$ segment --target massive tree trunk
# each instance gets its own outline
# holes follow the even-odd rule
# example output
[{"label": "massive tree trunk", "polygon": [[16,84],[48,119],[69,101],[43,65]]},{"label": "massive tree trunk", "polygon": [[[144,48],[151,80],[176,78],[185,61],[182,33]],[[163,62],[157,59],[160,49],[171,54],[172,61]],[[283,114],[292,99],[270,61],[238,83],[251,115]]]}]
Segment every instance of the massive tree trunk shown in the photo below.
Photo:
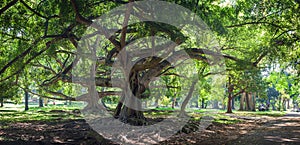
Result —
[{"label": "massive tree trunk", "polygon": [[29,98],[29,94],[26,90],[25,93],[25,111],[29,110],[28,103]]},{"label": "massive tree trunk", "polygon": [[122,97],[124,100],[118,104],[117,109],[116,107],[115,117],[118,117],[121,122],[122,120],[122,122],[134,125],[143,125],[146,123],[146,119],[144,116],[142,109],[142,105],[141,96],[144,91],[145,91],[145,87],[139,82],[139,73],[134,71],[133,70],[130,74],[129,78],[130,84],[130,90],[125,90],[125,92]]},{"label": "massive tree trunk", "polygon": [[186,98],[185,99],[182,104],[180,114],[179,116],[186,116],[187,115],[185,111],[185,109],[189,101],[192,97],[192,95],[194,91],[195,86],[198,80],[194,80],[196,81],[193,81],[190,88]]}]

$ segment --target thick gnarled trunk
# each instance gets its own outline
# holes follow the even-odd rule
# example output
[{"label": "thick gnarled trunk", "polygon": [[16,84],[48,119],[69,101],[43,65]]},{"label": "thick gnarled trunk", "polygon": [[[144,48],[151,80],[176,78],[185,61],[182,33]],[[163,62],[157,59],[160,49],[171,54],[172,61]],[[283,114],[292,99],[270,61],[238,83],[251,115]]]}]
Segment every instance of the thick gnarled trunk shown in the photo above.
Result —
[{"label": "thick gnarled trunk", "polygon": [[139,77],[138,72],[131,72],[129,82],[130,80],[130,90],[124,90],[125,93],[123,93],[119,103],[118,104],[115,111],[114,116],[115,118],[119,118],[120,121],[126,123],[133,125],[145,125],[146,121],[146,119],[143,113],[142,108],[142,101],[140,100],[142,94],[145,90],[144,86],[141,84],[140,83],[138,77]]}]

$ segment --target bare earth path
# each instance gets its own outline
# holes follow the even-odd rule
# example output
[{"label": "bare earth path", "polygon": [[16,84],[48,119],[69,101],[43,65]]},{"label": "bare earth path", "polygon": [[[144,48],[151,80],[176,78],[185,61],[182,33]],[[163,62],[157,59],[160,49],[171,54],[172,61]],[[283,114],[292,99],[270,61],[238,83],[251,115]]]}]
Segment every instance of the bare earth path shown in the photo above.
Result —
[{"label": "bare earth path", "polygon": [[262,123],[261,126],[247,134],[231,142],[225,144],[231,144],[235,145],[241,144],[262,145],[270,144],[273,145],[292,145],[296,144],[299,145],[300,143],[300,113],[294,113],[291,112],[282,117],[273,118],[269,118],[266,122]]},{"label": "bare earth path", "polygon": [[[282,117],[266,117],[258,116],[254,117],[244,116],[239,116],[235,114],[227,114],[227,115],[238,118],[245,121],[235,124],[227,124],[214,123],[210,125],[205,129],[187,134],[183,133],[175,135],[167,140],[159,143],[159,144],[164,145],[176,144],[177,145],[187,144],[188,145],[192,144],[199,145],[203,144],[208,145],[222,145],[226,144],[231,145],[269,145],[267,144],[275,145],[280,144],[287,145],[300,144],[300,113],[289,113]],[[0,144],[7,145],[23,144],[27,145],[44,144],[79,144],[81,145],[98,144],[108,145],[115,144],[104,138],[91,129],[87,123],[83,120],[66,120],[64,121],[54,121],[50,122],[44,121],[33,121],[21,123],[0,123]]]}]

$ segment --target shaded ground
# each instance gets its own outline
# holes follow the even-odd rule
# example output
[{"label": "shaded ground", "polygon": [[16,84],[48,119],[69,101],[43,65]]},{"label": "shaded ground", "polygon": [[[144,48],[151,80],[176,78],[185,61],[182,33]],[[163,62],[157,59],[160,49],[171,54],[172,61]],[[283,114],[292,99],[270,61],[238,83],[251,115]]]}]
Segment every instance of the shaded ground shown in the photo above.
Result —
[{"label": "shaded ground", "polygon": [[269,119],[269,121],[265,123],[253,132],[242,137],[232,142],[231,144],[240,144],[244,142],[250,142],[254,145],[255,144],[259,145],[264,144],[270,144],[274,145],[279,144],[300,144],[300,113],[289,113],[283,117]]},{"label": "shaded ground", "polygon": [[[167,140],[160,143],[161,144],[252,144],[300,144],[300,113],[290,113],[283,117],[263,117],[259,116],[249,117],[245,117],[237,115],[231,115],[231,117],[235,117],[240,119],[244,122],[233,124],[212,123],[204,130],[193,132],[187,134],[183,132],[177,134]],[[31,121],[14,123],[4,122],[0,122],[0,144],[21,144],[19,145],[28,144],[32,145],[39,144],[101,144],[105,145],[114,144],[110,141],[105,139],[92,130],[88,124],[83,119],[75,119],[63,120],[58,118],[56,121]],[[197,124],[197,122],[189,122],[193,125]]]}]

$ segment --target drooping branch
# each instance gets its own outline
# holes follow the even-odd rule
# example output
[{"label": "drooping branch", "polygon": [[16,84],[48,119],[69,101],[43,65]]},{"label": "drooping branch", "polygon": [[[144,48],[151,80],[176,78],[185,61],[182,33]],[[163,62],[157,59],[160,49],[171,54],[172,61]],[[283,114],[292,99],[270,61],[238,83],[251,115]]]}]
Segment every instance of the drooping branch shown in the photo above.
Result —
[{"label": "drooping branch", "polygon": [[46,19],[48,18],[44,16],[36,11],[27,4],[22,0],[19,1],[28,9],[38,16],[43,18]]}]

